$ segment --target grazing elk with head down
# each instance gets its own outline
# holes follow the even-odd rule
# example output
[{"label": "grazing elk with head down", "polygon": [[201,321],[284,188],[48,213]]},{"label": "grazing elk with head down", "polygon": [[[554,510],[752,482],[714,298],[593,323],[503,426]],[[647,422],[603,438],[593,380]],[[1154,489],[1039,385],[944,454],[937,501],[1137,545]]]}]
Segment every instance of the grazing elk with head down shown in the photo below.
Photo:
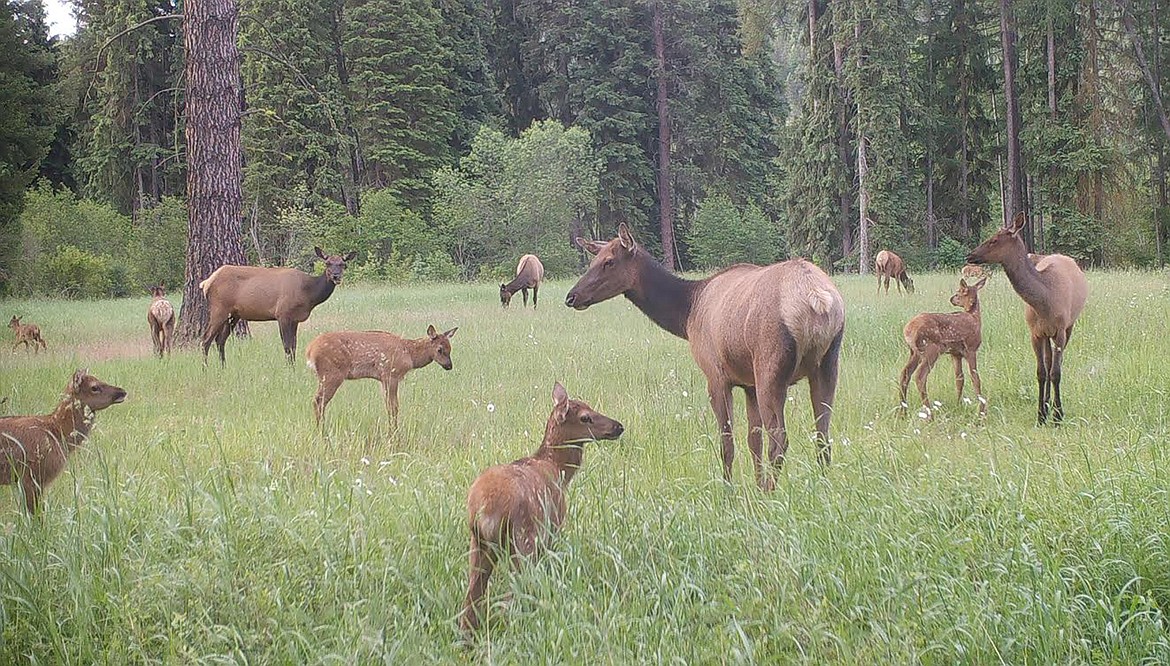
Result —
[{"label": "grazing elk with head down", "polygon": [[13,331],[15,336],[14,349],[21,344],[25,344],[25,352],[31,346],[34,352],[38,352],[42,349],[47,349],[46,343],[42,337],[39,327],[34,324],[22,324],[20,316],[13,316],[10,321],[9,326]]},{"label": "grazing elk with head down", "polygon": [[100,381],[85,370],[77,370],[71,378],[61,401],[51,414],[43,416],[15,416],[0,418],[0,484],[20,483],[28,512],[36,514],[41,493],[63,470],[67,457],[86,441],[94,421],[96,412],[123,401],[127,395],[125,390]]},{"label": "grazing elk with head down", "polygon": [[893,278],[899,293],[904,286],[907,293],[914,294],[914,284],[907,272],[902,258],[893,252],[886,250],[882,250],[875,256],[875,272],[877,276],[879,294],[884,283],[885,291],[888,295],[890,279]]},{"label": "grazing elk with head down", "polygon": [[926,414],[931,414],[931,406],[927,394],[927,382],[931,370],[941,354],[949,354],[953,357],[958,401],[962,401],[964,379],[962,363],[966,361],[974,386],[981,416],[986,414],[986,401],[982,393],[977,364],[977,353],[982,341],[981,330],[981,311],[978,293],[988,279],[984,278],[970,286],[961,277],[957,291],[950,300],[951,304],[964,309],[957,313],[925,313],[917,315],[908,322],[903,331],[904,339],[910,350],[910,357],[900,376],[900,390],[901,410],[905,411],[907,389],[911,375],[917,369],[915,379]]},{"label": "grazing elk with head down", "polygon": [[287,359],[291,365],[295,358],[298,324],[308,319],[313,309],[331,296],[337,284],[341,282],[346,263],[356,257],[356,252],[340,255],[325,255],[320,247],[314,247],[315,253],[325,264],[324,272],[318,276],[311,276],[297,269],[223,265],[199,284],[209,303],[209,319],[202,343],[204,364],[213,341],[217,344],[221,364],[225,364],[224,347],[232,329],[238,321],[277,321]]},{"label": "grazing elk with head down", "polygon": [[535,255],[525,254],[520,259],[516,269],[516,277],[509,283],[500,285],[500,297],[501,303],[505,308],[509,305],[511,297],[518,291],[522,292],[524,306],[526,307],[529,287],[533,292],[533,305],[536,309],[539,286],[544,277],[544,266]]},{"label": "grazing elk with head down", "polygon": [[784,414],[789,386],[807,377],[816,421],[818,459],[823,466],[830,462],[829,428],[838,375],[838,359],[844,331],[844,302],[825,272],[804,259],[793,259],[764,267],[739,263],[703,280],[689,281],[672,274],[636,243],[628,227],[622,223],[617,237],[607,242],[576,239],[579,245],[594,256],[587,270],[565,298],[566,305],[579,310],[622,294],[663,329],[688,341],[694,359],[707,378],[708,392],[721,434],[724,479],[730,480],[734,453],[731,412],[733,387],[742,387],[747,395],[748,439],[761,488],[770,490],[775,486],[762,458],[762,430],[769,434],[768,462],[778,471],[788,447]]},{"label": "grazing elk with head down", "polygon": [[306,349],[307,365],[317,374],[319,385],[314,401],[314,411],[318,425],[322,422],[326,407],[342,383],[347,380],[365,378],[378,380],[382,386],[388,414],[393,425],[397,424],[399,403],[397,394],[399,383],[408,372],[427,366],[434,360],[445,370],[453,369],[450,340],[458,329],[454,328],[439,334],[431,324],[426,337],[410,340],[382,331],[345,331],[324,333],[313,340]]},{"label": "grazing elk with head down", "polygon": [[1042,425],[1047,421],[1050,400],[1053,404],[1052,416],[1055,424],[1064,419],[1060,391],[1063,356],[1075,325],[1087,299],[1088,287],[1085,275],[1073,259],[1062,254],[1030,255],[1019,233],[1027,223],[1022,213],[969,253],[967,260],[971,264],[1000,263],[1013,288],[1026,304],[1025,315],[1036,360],[1039,390],[1038,407],[1038,423]]},{"label": "grazing elk with head down", "polygon": [[165,354],[170,354],[173,341],[175,322],[175,313],[172,305],[166,298],[165,284],[161,283],[157,286],[147,288],[152,296],[152,301],[148,309],[148,320],[155,352],[160,358]]},{"label": "grazing elk with head down", "polygon": [[538,552],[563,523],[566,513],[565,490],[582,464],[584,443],[595,440],[614,440],[621,436],[623,427],[621,423],[595,411],[586,403],[569,398],[563,386],[558,381],[553,390],[554,408],[546,423],[546,431],[541,444],[532,456],[487,469],[476,478],[468,492],[467,505],[470,540],[468,589],[459,618],[459,626],[465,632],[475,631],[481,620],[481,601],[486,592],[488,581],[500,557],[510,555],[515,563]]}]

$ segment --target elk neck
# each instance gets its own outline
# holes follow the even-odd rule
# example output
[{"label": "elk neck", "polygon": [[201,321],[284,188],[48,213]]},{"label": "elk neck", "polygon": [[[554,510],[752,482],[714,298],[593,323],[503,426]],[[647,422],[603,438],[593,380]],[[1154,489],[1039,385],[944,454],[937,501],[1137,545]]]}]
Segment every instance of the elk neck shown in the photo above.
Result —
[{"label": "elk neck", "polygon": [[433,361],[433,356],[431,352],[429,338],[418,338],[420,339],[403,340],[404,346],[410,358],[412,369],[419,369],[429,364]]},{"label": "elk neck", "polygon": [[315,307],[330,298],[336,286],[329,278],[326,274],[322,274],[311,279],[307,293],[311,306]]},{"label": "elk neck", "polygon": [[559,432],[559,426],[555,414],[550,416],[546,426],[546,432],[540,446],[532,458],[538,461],[550,461],[555,467],[560,483],[567,486],[580,468],[583,458],[583,447],[585,440],[564,441]]},{"label": "elk neck", "polygon": [[636,275],[634,285],[623,294],[649,318],[665,330],[683,339],[687,339],[687,324],[697,296],[707,281],[694,281],[681,278],[669,271],[639,247],[636,251]]},{"label": "elk neck", "polygon": [[75,449],[87,438],[92,427],[96,414],[71,395],[67,395],[63,398],[49,418],[55,423],[64,440],[64,448],[66,452],[71,452]]},{"label": "elk neck", "polygon": [[1024,301],[1038,312],[1045,313],[1050,311],[1049,300],[1050,290],[1041,278],[1040,274],[1030,260],[1026,257],[1026,252],[1022,250],[1017,253],[1013,253],[1005,259],[1002,263],[1006,275],[1013,288]]}]

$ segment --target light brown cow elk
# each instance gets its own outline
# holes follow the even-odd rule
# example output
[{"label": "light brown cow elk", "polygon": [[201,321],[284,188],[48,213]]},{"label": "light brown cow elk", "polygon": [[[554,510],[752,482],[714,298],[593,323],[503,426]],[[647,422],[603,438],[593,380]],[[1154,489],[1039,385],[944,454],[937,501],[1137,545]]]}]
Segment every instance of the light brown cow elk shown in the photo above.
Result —
[{"label": "light brown cow elk", "polygon": [[880,294],[884,282],[885,291],[888,295],[890,279],[893,278],[899,293],[904,286],[907,293],[914,294],[914,284],[906,270],[904,262],[900,256],[889,250],[882,250],[875,256],[875,272],[878,282],[878,290]]},{"label": "light brown cow elk", "polygon": [[501,303],[505,308],[509,305],[511,297],[518,291],[522,292],[524,306],[527,307],[528,289],[532,288],[533,296],[533,305],[535,310],[537,303],[537,297],[540,284],[544,279],[544,266],[534,254],[524,254],[519,261],[516,270],[516,277],[509,283],[500,285],[500,297]]}]

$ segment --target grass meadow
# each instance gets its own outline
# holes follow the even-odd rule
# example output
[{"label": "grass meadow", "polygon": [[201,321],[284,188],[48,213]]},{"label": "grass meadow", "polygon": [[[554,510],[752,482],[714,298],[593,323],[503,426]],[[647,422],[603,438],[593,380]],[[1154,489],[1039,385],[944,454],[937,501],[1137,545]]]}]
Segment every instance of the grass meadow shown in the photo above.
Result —
[{"label": "grass meadow", "polygon": [[[984,342],[979,358],[990,413],[981,425],[973,403],[956,403],[950,361],[942,358],[930,380],[931,397],[943,404],[933,420],[897,417],[897,377],[906,357],[901,327],[917,311],[949,311],[955,275],[916,275],[917,295],[876,297],[871,277],[837,276],[848,317],[832,432],[834,462],[826,474],[816,468],[806,384],[789,392],[789,457],[773,494],[756,489],[746,445],[742,394],[736,394],[737,457],[733,484],[723,483],[704,381],[684,342],[660,330],[623,298],[578,313],[562,305],[570,280],[546,284],[539,309],[500,308],[496,284],[385,287],[345,283],[300,329],[298,362],[286,367],[275,323],[253,323],[251,339],[228,341],[226,370],[187,349],[164,361],[152,358],[144,298],[94,302],[13,299],[0,304],[0,315],[22,314],[43,328],[50,352],[37,356],[0,348],[0,391],[9,413],[47,413],[77,366],[130,391],[128,400],[101,413],[90,441],[46,494],[43,515],[27,519],[11,486],[0,493],[0,662],[51,664],[652,663],[1129,664],[1170,662],[1170,362],[1167,351],[1170,281],[1165,273],[1094,272],[1089,302],[1064,358],[1065,425],[1035,426],[1035,368],[1020,301],[1000,272],[983,292]],[[569,490],[569,517],[551,552],[530,567],[498,571],[491,581],[489,624],[471,647],[458,644],[455,623],[467,576],[466,490],[480,469],[532,453],[544,431],[554,381],[627,427],[621,441],[589,444],[584,468]],[[310,404],[317,382],[302,360],[306,343],[324,330],[380,328],[419,338],[429,324],[458,328],[450,373],[433,364],[403,381],[401,428],[391,434],[378,388],[372,381],[347,382],[331,404],[326,435],[316,433]]]}]

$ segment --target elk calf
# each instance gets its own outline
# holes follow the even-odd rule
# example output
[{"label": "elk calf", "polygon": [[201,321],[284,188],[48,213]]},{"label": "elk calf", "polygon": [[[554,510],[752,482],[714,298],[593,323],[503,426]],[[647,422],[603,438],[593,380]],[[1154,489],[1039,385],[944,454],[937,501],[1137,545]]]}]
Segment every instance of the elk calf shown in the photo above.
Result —
[{"label": "elk calf", "polygon": [[914,284],[906,270],[904,261],[899,255],[887,250],[882,250],[875,256],[875,271],[878,281],[878,292],[880,293],[884,282],[885,290],[888,295],[889,280],[894,277],[896,286],[900,293],[903,286],[909,294],[914,294]]},{"label": "elk calf", "polygon": [[377,380],[381,383],[388,413],[393,424],[397,425],[398,405],[397,391],[399,383],[409,371],[424,367],[434,361],[446,370],[452,369],[450,340],[458,329],[454,328],[440,334],[432,324],[427,330],[427,337],[410,340],[383,331],[345,331],[324,333],[313,340],[306,349],[307,365],[317,374],[319,385],[314,401],[314,411],[318,425],[322,422],[326,407],[344,380],[368,378]]},{"label": "elk calf", "polygon": [[23,491],[27,509],[30,514],[36,513],[41,493],[63,470],[67,457],[87,440],[94,421],[96,412],[123,401],[128,393],[121,388],[102,382],[83,369],[75,372],[68,384],[62,400],[51,414],[44,416],[15,416],[0,418],[0,484],[8,485],[19,481]]},{"label": "elk calf", "polygon": [[165,297],[166,292],[164,283],[148,288],[153,298],[148,310],[147,316],[155,352],[160,358],[165,354],[170,355],[173,340],[175,321],[175,314],[172,304]]},{"label": "elk calf", "polygon": [[964,383],[962,361],[966,360],[975,389],[981,417],[986,414],[986,401],[982,394],[976,356],[981,343],[981,314],[978,292],[986,283],[987,277],[970,286],[961,277],[957,293],[950,298],[953,305],[963,308],[963,313],[923,313],[912,318],[904,328],[904,338],[910,349],[910,357],[901,374],[900,383],[901,410],[905,412],[907,389],[911,374],[917,369],[915,378],[923,404],[929,415],[931,408],[927,395],[927,380],[932,367],[942,353],[950,354],[954,358],[955,376],[958,398],[961,403]]},{"label": "elk calf", "polygon": [[39,327],[34,324],[21,324],[21,317],[13,316],[10,321],[9,326],[14,332],[15,338],[13,349],[23,343],[27,354],[30,344],[35,353],[41,349],[47,349],[46,344],[41,335]]},{"label": "elk calf", "polygon": [[624,429],[621,423],[597,412],[584,402],[570,399],[559,381],[553,389],[554,406],[546,425],[546,432],[540,446],[532,456],[489,468],[479,475],[470,488],[467,501],[470,542],[468,591],[460,615],[459,624],[464,633],[474,631],[480,624],[480,606],[490,577],[501,555],[510,555],[514,563],[537,552],[563,522],[566,512],[565,489],[582,464],[584,443],[593,440],[612,440],[620,437]]}]

